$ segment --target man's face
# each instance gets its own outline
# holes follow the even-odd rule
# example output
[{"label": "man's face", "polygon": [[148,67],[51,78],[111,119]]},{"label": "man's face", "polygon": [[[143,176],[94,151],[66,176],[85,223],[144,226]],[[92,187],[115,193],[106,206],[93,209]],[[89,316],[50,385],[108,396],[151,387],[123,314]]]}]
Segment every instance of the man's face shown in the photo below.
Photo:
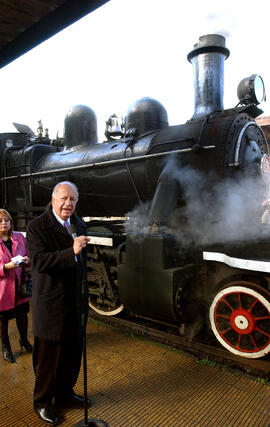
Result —
[{"label": "man's face", "polygon": [[77,200],[76,192],[74,191],[73,187],[67,184],[63,184],[58,187],[58,190],[55,196],[52,196],[52,206],[55,212],[61,219],[66,220],[72,215],[74,211],[76,206]]}]

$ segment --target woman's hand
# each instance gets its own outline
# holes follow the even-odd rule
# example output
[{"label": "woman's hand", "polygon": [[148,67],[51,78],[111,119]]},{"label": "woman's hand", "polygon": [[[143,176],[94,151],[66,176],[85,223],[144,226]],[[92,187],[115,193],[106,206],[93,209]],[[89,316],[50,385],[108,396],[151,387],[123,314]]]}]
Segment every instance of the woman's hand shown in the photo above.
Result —
[{"label": "woman's hand", "polygon": [[23,262],[24,264],[28,264],[29,262],[29,257],[28,256],[24,256],[23,258]]},{"label": "woman's hand", "polygon": [[11,262],[5,264],[4,267],[5,270],[10,270],[18,267],[19,265],[19,264],[13,261],[9,261]]}]

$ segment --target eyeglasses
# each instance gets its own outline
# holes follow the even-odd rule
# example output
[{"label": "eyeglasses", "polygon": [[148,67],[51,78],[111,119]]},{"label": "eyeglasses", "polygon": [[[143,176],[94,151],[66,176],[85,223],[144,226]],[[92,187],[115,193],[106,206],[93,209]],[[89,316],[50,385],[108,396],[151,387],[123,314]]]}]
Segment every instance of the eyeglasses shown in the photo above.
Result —
[{"label": "eyeglasses", "polygon": [[10,222],[10,219],[4,218],[1,219],[0,217],[0,223],[6,223]]}]

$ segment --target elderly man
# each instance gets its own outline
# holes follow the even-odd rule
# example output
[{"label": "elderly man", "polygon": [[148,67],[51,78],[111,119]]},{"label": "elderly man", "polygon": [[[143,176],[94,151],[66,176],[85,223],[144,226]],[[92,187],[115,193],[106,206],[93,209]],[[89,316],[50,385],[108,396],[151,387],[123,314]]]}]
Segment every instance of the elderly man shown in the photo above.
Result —
[{"label": "elderly man", "polygon": [[[44,213],[30,222],[27,228],[27,243],[32,265],[32,327],[34,338],[33,364],[35,375],[34,398],[34,409],[41,421],[47,424],[55,425],[60,423],[56,410],[57,405],[84,405],[83,397],[76,395],[73,390],[77,380],[81,364],[82,342],[81,312],[82,308],[81,291],[83,272],[82,260],[86,260],[86,246],[89,239],[86,235],[85,223],[73,214],[79,197],[77,187],[71,182],[65,181],[57,184],[53,190],[51,204]],[[68,228],[71,223],[75,229],[78,237],[73,238],[70,234]],[[51,406],[54,398],[55,406]]]}]

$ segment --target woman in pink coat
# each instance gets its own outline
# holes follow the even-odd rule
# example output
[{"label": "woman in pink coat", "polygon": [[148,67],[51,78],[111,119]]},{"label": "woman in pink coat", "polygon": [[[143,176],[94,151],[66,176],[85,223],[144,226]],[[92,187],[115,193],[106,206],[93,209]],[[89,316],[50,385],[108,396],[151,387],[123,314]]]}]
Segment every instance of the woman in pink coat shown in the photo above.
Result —
[{"label": "woman in pink coat", "polygon": [[[20,232],[13,231],[13,223],[12,218],[6,210],[0,208],[0,335],[2,343],[3,358],[7,361],[11,363],[15,362],[10,345],[8,333],[8,323],[10,319],[16,318],[16,322],[20,337],[19,342],[22,350],[23,347],[28,353],[32,352],[32,346],[27,339],[28,321],[27,313],[29,312],[29,298],[21,297],[20,292],[22,273],[22,263],[27,264],[29,260],[26,244],[26,240]],[[11,259],[19,254],[23,257],[21,264]]]}]

